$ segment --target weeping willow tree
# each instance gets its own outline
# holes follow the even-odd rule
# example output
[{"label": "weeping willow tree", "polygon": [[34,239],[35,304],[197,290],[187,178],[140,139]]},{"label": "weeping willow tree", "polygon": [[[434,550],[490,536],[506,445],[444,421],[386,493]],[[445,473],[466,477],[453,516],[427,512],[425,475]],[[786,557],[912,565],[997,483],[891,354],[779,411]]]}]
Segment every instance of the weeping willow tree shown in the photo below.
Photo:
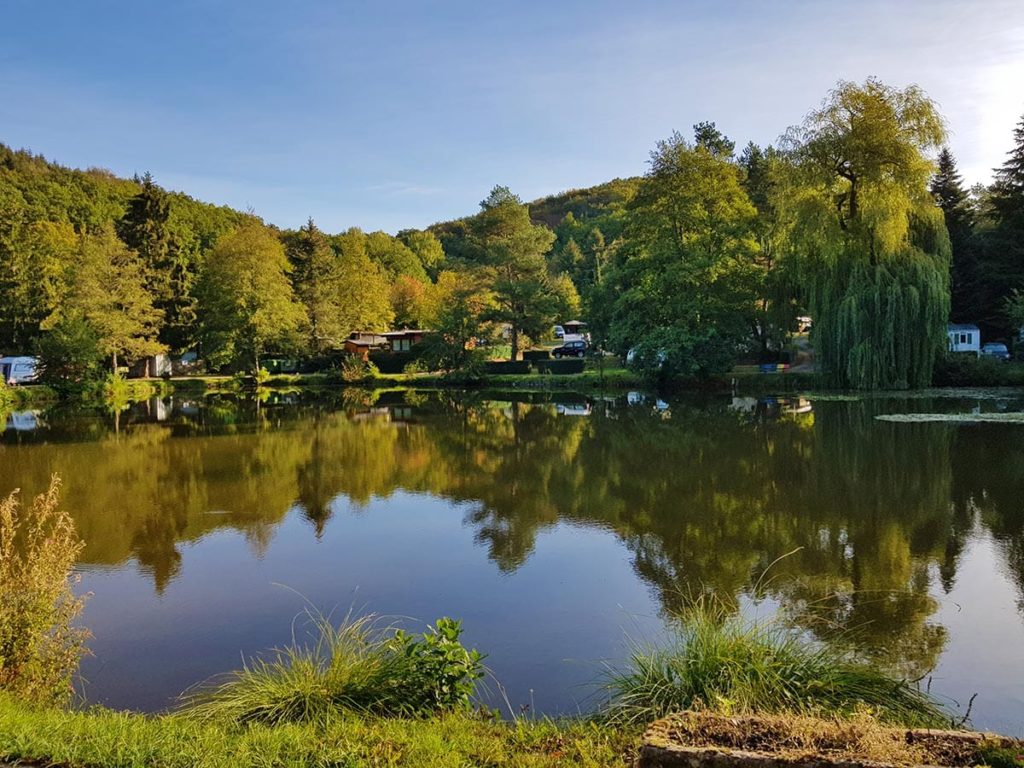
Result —
[{"label": "weeping willow tree", "polygon": [[947,132],[935,105],[918,87],[895,89],[870,78],[863,85],[841,81],[822,104],[784,138],[793,162],[786,191],[793,246],[806,262],[809,306],[814,320],[813,336],[819,368],[828,385],[863,389],[914,388],[929,385],[936,357],[945,346],[949,304],[950,248],[942,213],[927,190],[933,166],[927,153],[943,144]]}]

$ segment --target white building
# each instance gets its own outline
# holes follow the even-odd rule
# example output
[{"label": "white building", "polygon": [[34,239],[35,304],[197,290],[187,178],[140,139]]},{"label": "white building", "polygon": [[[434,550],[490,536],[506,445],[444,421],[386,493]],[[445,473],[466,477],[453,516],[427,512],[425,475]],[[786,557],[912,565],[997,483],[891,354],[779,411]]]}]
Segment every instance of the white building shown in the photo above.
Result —
[{"label": "white building", "polygon": [[949,352],[968,352],[979,356],[981,347],[981,335],[978,326],[971,324],[950,324],[947,329],[949,344]]}]

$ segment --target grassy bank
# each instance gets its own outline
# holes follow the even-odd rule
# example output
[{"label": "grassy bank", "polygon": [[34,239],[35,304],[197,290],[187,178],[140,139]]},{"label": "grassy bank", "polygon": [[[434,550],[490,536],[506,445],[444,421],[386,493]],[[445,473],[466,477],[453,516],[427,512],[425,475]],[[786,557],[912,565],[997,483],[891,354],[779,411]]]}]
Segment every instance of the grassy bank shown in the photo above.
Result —
[{"label": "grassy bank", "polygon": [[516,723],[494,722],[461,715],[422,719],[386,719],[350,715],[324,728],[306,724],[233,726],[173,716],[150,717],[101,709],[78,712],[29,708],[7,696],[0,696],[0,759],[37,761],[52,765],[139,768],[157,765],[163,768],[238,768],[242,766],[404,766],[454,768],[470,765],[527,768],[570,766],[593,768],[625,766],[638,742],[639,733],[581,722],[521,721]]}]

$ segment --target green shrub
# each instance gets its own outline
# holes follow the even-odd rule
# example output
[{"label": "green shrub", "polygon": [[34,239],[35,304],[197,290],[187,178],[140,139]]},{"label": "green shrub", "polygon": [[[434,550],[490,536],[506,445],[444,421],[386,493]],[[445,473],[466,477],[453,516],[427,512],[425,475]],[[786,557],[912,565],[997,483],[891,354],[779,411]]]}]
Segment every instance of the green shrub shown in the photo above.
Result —
[{"label": "green shrub", "polygon": [[406,364],[402,370],[403,373],[408,374],[417,374],[429,372],[429,367],[423,359],[414,359]]},{"label": "green shrub", "polygon": [[357,383],[373,379],[378,376],[380,372],[374,363],[365,361],[357,355],[349,355],[343,359],[340,369],[340,374],[343,381],[347,383]]},{"label": "green shrub", "polygon": [[550,360],[551,358],[550,351],[546,349],[537,349],[535,350],[527,350],[523,351],[522,356],[523,360],[533,361],[542,360]]},{"label": "green shrub", "polygon": [[967,353],[949,353],[937,359],[933,376],[934,386],[951,387],[978,386],[1016,386],[1024,384],[1024,367],[1017,363],[1007,363],[990,356],[977,356]]},{"label": "green shrub", "polygon": [[813,643],[783,626],[768,622],[752,622],[730,613],[726,606],[709,599],[701,600],[680,617],[673,639],[666,647],[635,647],[625,669],[609,671],[608,687],[611,695],[607,716],[612,722],[637,723],[687,709],[709,709],[727,713],[801,714],[827,717],[855,715],[868,712],[879,721],[914,726],[949,726],[949,717],[935,700],[908,682],[892,679],[882,672],[828,646]]},{"label": "green shrub", "polygon": [[72,589],[72,569],[83,544],[77,536],[71,516],[58,508],[60,481],[54,476],[48,490],[26,507],[21,504],[16,491],[0,503],[0,689],[10,691],[23,701],[48,704],[65,702],[72,693],[72,679],[84,649],[87,632],[71,626],[82,608],[83,599],[75,596]]},{"label": "green shrub", "polygon": [[272,652],[267,658],[256,658],[241,669],[187,693],[182,704],[183,713],[206,721],[275,724],[290,722],[325,724],[348,711],[383,715],[421,716],[469,708],[477,680],[484,674],[481,654],[460,644],[461,623],[445,618],[422,634],[409,634],[390,626],[382,626],[375,617],[347,618],[337,627],[324,615],[310,613],[314,642],[305,645],[297,642]]}]

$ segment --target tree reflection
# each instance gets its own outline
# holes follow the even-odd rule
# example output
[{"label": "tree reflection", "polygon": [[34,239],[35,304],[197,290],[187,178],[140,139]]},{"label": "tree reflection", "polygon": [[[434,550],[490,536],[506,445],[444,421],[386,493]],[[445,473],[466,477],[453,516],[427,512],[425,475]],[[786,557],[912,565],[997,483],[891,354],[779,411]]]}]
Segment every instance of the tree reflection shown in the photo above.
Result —
[{"label": "tree reflection", "polygon": [[65,477],[66,501],[86,542],[85,562],[111,564],[134,558],[161,591],[181,570],[180,546],[222,526],[241,530],[258,556],[290,509],[299,510],[319,538],[343,501],[359,507],[400,490],[426,493],[469,505],[465,520],[498,569],[512,572],[528,560],[542,531],[564,522],[612,531],[632,554],[635,571],[652,588],[666,612],[677,612],[695,592],[707,589],[734,600],[743,594],[772,597],[792,623],[832,643],[846,643],[875,662],[916,678],[933,667],[946,642],[946,630],[933,622],[935,588],[952,589],[964,543],[979,520],[993,533],[1024,594],[1024,517],[1019,491],[1024,474],[1024,450],[1010,443],[1012,427],[994,425],[972,428],[876,421],[879,401],[817,402],[813,410],[760,404],[738,407],[720,399],[673,402],[670,408],[602,401],[566,408],[543,396],[490,397],[447,393],[347,393],[314,399],[302,394],[269,397],[258,405],[229,397],[177,405],[162,423],[145,422],[146,413],[126,414],[115,431],[98,431],[93,419],[62,418],[42,437],[0,447],[5,483],[35,493],[54,471]]}]

